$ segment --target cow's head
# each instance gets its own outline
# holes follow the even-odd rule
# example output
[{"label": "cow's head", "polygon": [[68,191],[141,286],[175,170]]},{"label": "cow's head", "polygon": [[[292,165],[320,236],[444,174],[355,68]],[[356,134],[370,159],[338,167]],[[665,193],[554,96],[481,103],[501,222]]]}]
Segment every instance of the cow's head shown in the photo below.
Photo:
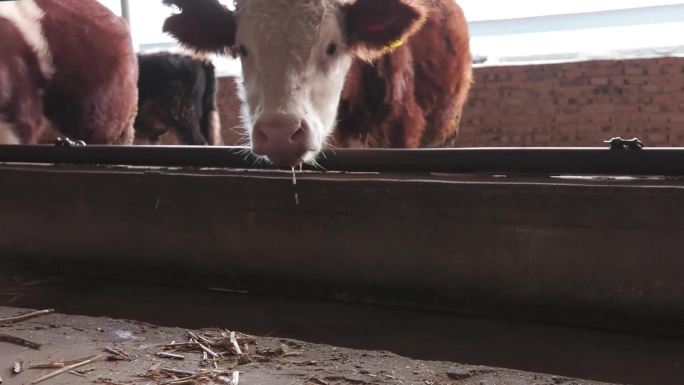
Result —
[{"label": "cow's head", "polygon": [[426,17],[427,9],[421,0],[236,0],[234,13],[214,0],[164,0],[165,3],[178,6],[182,12],[168,18],[163,29],[188,47],[202,51],[229,52],[240,57],[242,65],[245,109],[243,119],[250,136],[253,153],[266,156],[276,165],[293,166],[312,159],[322,149],[335,125],[337,110],[346,75],[354,58],[369,61],[402,44],[406,38],[421,26]]}]

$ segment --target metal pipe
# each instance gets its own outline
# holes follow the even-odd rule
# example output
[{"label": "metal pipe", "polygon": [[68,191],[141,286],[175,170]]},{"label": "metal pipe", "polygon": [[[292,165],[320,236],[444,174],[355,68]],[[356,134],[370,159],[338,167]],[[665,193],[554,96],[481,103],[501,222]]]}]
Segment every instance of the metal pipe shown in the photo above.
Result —
[{"label": "metal pipe", "polygon": [[[684,148],[652,148],[635,151],[617,151],[604,148],[461,148],[457,149],[337,149],[324,151],[319,157],[320,168],[306,167],[312,169],[332,171],[373,172],[419,172],[473,173],[586,174],[646,175],[684,175]],[[257,165],[254,157],[248,155],[248,149],[241,147],[155,146],[101,146],[97,145],[64,147],[43,145],[0,145],[0,163],[53,163],[182,167],[271,168],[265,165]]]},{"label": "metal pipe", "polygon": [[128,22],[129,26],[131,22],[130,13],[130,7],[129,0],[121,0],[121,17],[125,19]]}]

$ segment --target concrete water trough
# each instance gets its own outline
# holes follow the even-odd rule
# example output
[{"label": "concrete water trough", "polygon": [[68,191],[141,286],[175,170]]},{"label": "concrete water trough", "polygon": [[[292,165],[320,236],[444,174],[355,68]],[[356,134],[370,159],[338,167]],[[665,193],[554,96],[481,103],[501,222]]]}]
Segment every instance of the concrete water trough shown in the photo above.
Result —
[{"label": "concrete water trough", "polygon": [[[591,170],[591,161],[554,173],[548,163],[535,173],[518,174],[523,164],[491,162],[476,173],[454,173],[485,158],[454,152],[461,163],[449,162],[447,152],[439,155],[448,162],[433,172],[419,161],[436,153],[412,153],[416,168],[406,171],[372,172],[372,165],[358,173],[345,172],[339,162],[335,172],[302,171],[293,186],[291,171],[213,168],[184,158],[196,167],[163,167],[176,149],[159,148],[147,160],[126,165],[124,158],[108,159],[106,151],[89,150],[90,161],[75,161],[76,155],[62,159],[18,159],[14,149],[0,169],[0,258],[15,271],[108,282],[126,281],[149,285],[164,285],[181,290],[213,290],[303,301],[331,301],[385,306],[406,311],[437,312],[445,317],[464,316],[521,322],[583,328],[667,341],[642,350],[643,357],[662,354],[661,385],[682,379],[679,358],[684,351],[684,261],[681,256],[684,219],[677,214],[684,203],[684,183],[671,165],[659,173],[656,159],[630,177],[604,175],[618,168]],[[624,375],[590,376],[598,380],[645,384],[654,374],[625,369]],[[625,171],[639,162],[626,153],[615,154],[593,150],[602,159]],[[369,157],[391,165],[392,152],[368,152]],[[522,158],[529,167],[547,155],[528,151]],[[667,157],[682,156],[673,149]],[[571,157],[580,155],[565,149]]]}]

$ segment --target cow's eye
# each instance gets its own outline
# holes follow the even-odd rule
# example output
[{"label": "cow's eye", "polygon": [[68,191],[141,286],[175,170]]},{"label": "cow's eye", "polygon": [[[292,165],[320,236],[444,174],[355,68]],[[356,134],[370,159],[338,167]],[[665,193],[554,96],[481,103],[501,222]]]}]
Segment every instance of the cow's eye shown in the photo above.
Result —
[{"label": "cow's eye", "polygon": [[238,48],[238,52],[241,57],[246,57],[248,56],[248,52],[247,48],[243,45],[240,45]]},{"label": "cow's eye", "polygon": [[338,48],[336,43],[330,43],[327,48],[326,50],[326,54],[329,56],[334,56],[336,53]]}]

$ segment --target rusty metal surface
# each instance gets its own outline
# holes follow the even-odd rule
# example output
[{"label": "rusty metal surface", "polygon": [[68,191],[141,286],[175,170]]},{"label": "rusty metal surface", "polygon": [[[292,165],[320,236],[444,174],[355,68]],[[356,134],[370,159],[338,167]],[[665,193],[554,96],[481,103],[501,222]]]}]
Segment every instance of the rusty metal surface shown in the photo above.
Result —
[{"label": "rusty metal surface", "polygon": [[[684,217],[678,214],[684,204],[684,183],[660,179],[638,180],[585,180],[469,177],[417,175],[355,176],[303,173],[294,187],[288,174],[271,173],[169,170],[44,167],[0,167],[0,256],[6,263],[44,271],[100,277],[162,282],[178,285],[227,287],[259,293],[358,301],[470,314],[679,335],[684,331],[684,260],[680,257],[684,244]],[[293,198],[296,191],[301,204],[296,205]]]},{"label": "rusty metal surface", "polygon": [[[636,151],[622,151],[610,150],[607,146],[591,148],[469,148],[447,149],[337,149],[325,151],[318,160],[322,169],[329,171],[380,172],[440,172],[556,174],[560,173],[646,175],[684,175],[684,148],[648,148]],[[167,146],[64,146],[30,145],[24,146],[0,145],[0,163],[42,163],[124,165],[147,166],[192,167],[269,168],[249,155],[248,149],[243,147]]]}]

